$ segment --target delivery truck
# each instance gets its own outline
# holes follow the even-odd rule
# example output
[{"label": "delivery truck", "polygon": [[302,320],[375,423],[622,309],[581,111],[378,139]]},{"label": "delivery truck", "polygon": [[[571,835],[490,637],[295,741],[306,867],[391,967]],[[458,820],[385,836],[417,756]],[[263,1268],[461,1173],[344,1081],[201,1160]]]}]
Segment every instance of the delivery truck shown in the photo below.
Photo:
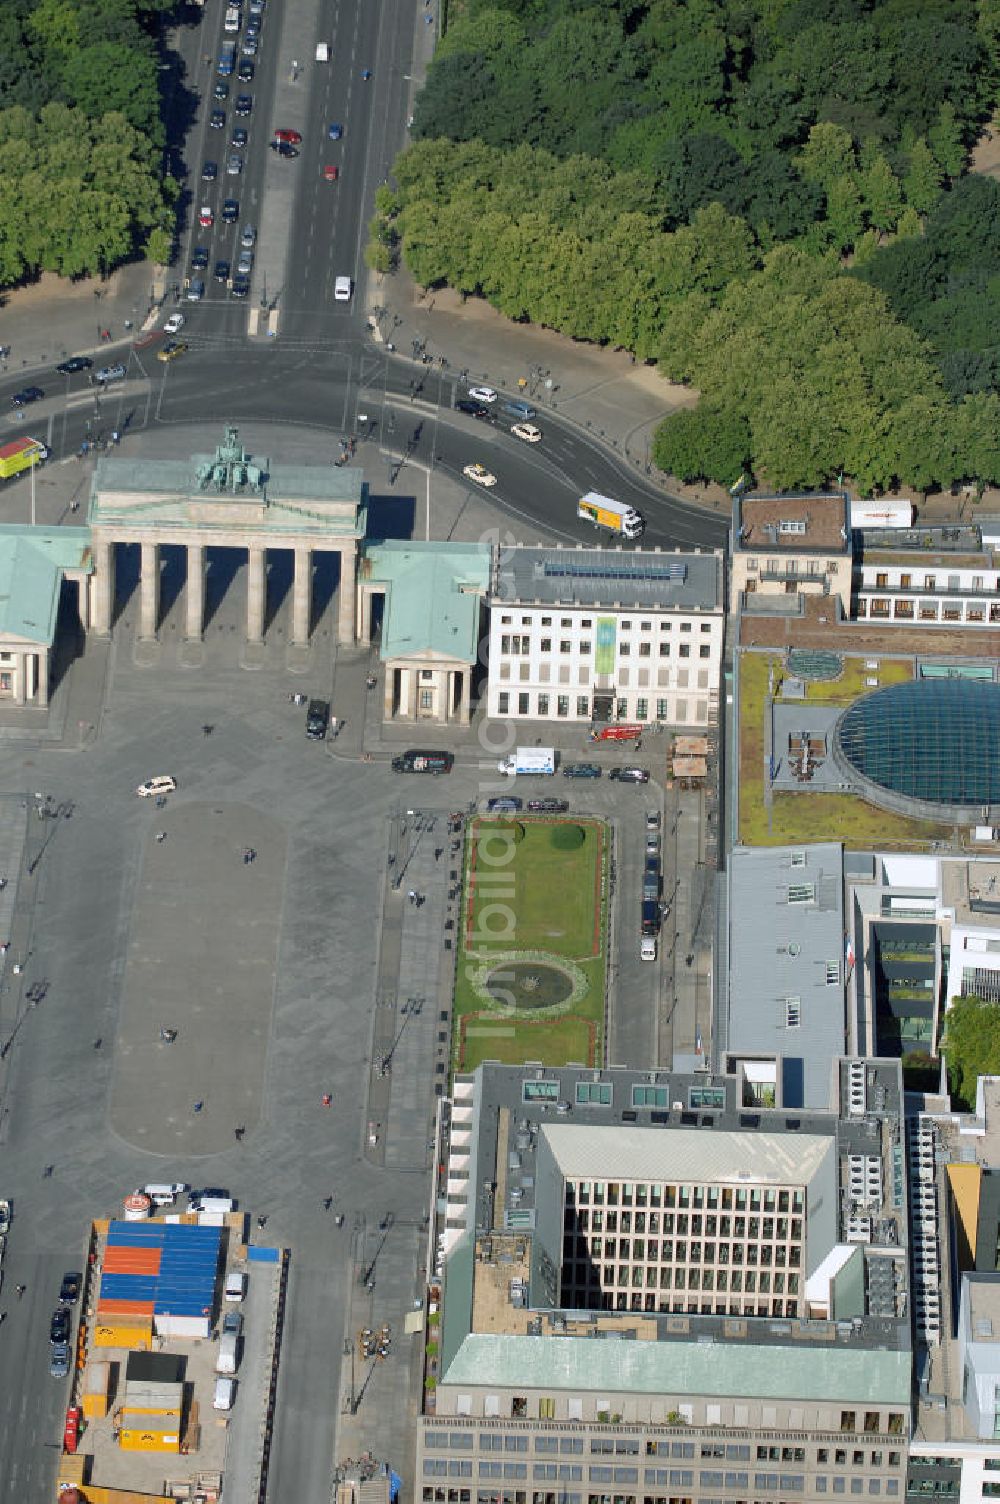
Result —
[{"label": "delivery truck", "polygon": [[514,752],[498,763],[498,771],[507,776],[527,775],[532,776],[552,776],[555,772],[555,752],[554,748],[533,747],[527,748],[517,747]]},{"label": "delivery truck", "polygon": [[0,479],[9,479],[20,473],[28,470],[37,464],[43,463],[48,457],[49,451],[45,444],[34,438],[22,437],[0,447]]},{"label": "delivery truck", "polygon": [[577,513],[578,517],[608,531],[630,539],[641,536],[645,527],[645,521],[641,514],[630,506],[595,492],[588,492],[578,502]]}]

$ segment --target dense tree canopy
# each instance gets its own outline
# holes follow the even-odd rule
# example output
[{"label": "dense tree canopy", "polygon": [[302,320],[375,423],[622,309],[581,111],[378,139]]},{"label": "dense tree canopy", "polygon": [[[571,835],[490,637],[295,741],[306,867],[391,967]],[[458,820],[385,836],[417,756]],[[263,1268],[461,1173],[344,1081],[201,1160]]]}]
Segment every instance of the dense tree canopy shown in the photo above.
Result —
[{"label": "dense tree canopy", "polygon": [[163,141],[154,22],[155,12],[169,8],[170,0],[6,0],[0,10],[0,287],[47,270],[70,276],[103,273],[138,250],[149,249],[159,257],[169,254],[174,183],[161,181],[160,162]]},{"label": "dense tree canopy", "polygon": [[398,195],[379,206],[368,261],[385,270],[399,252],[418,280],[484,296],[511,318],[536,321],[578,338],[624,347],[700,390],[702,402],[666,420],[653,447],[658,463],[680,475],[730,481],[746,461],[771,487],[818,485],[843,472],[859,486],[1000,479],[996,439],[1000,356],[1000,187],[963,178],[968,144],[993,105],[1000,71],[1000,0],[537,0],[466,0],[449,27],[414,112],[413,145],[396,164]]},{"label": "dense tree canopy", "polygon": [[103,273],[129,255],[135,246],[145,244],[153,232],[166,226],[168,213],[158,170],[158,153],[150,141],[119,114],[110,113],[91,121],[83,111],[55,103],[44,106],[37,118],[23,107],[0,112],[0,285],[10,285],[42,269],[68,276]]},{"label": "dense tree canopy", "polygon": [[943,1048],[947,1059],[950,1091],[958,1104],[971,1109],[975,1103],[978,1076],[1000,1074],[1000,1006],[975,996],[955,998],[947,1013]]}]

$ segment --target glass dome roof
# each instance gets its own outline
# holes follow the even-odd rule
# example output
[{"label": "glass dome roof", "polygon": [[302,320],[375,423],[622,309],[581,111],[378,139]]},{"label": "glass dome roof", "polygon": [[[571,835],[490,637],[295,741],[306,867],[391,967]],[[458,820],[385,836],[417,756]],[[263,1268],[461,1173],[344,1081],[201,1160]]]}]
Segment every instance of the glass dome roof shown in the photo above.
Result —
[{"label": "glass dome roof", "polygon": [[916,680],[879,690],[855,702],[842,715],[835,730],[838,749],[860,776],[900,796],[944,807],[1000,804],[1000,685],[980,680],[948,679],[944,680]]}]

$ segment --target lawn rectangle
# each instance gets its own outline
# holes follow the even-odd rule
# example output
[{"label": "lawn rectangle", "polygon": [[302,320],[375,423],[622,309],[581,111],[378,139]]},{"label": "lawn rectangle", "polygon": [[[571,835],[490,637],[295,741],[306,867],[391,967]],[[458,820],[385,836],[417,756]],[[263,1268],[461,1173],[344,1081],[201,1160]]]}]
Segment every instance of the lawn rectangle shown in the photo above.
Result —
[{"label": "lawn rectangle", "polygon": [[[475,819],[468,828],[464,866],[463,919],[456,970],[453,1059],[455,1069],[472,1070],[481,1060],[602,1063],[603,1051],[606,955],[608,830],[603,821],[534,818]],[[500,969],[505,979],[498,997]]]},{"label": "lawn rectangle", "polygon": [[[472,826],[466,873],[466,943],[471,949],[542,949],[576,958],[597,954],[600,949],[600,842],[604,829],[593,822],[579,823],[585,841],[575,850],[559,850],[550,844],[556,823],[566,826],[577,822],[476,820]],[[523,840],[515,840],[511,832],[523,829]]]}]

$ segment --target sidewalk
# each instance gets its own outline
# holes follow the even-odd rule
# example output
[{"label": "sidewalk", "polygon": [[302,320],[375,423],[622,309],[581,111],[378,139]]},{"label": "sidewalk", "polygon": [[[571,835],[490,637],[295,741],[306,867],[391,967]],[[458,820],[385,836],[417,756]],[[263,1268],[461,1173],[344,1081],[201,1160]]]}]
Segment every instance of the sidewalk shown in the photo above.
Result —
[{"label": "sidewalk", "polygon": [[[110,361],[112,353],[136,337],[150,309],[154,293],[154,267],[142,261],[119,268],[106,280],[86,279],[74,283],[49,273],[42,276],[37,283],[0,295],[4,345],[10,346],[11,355],[3,364],[4,373],[36,372],[74,354],[105,355]],[[110,342],[101,339],[101,330],[110,331]]]}]

